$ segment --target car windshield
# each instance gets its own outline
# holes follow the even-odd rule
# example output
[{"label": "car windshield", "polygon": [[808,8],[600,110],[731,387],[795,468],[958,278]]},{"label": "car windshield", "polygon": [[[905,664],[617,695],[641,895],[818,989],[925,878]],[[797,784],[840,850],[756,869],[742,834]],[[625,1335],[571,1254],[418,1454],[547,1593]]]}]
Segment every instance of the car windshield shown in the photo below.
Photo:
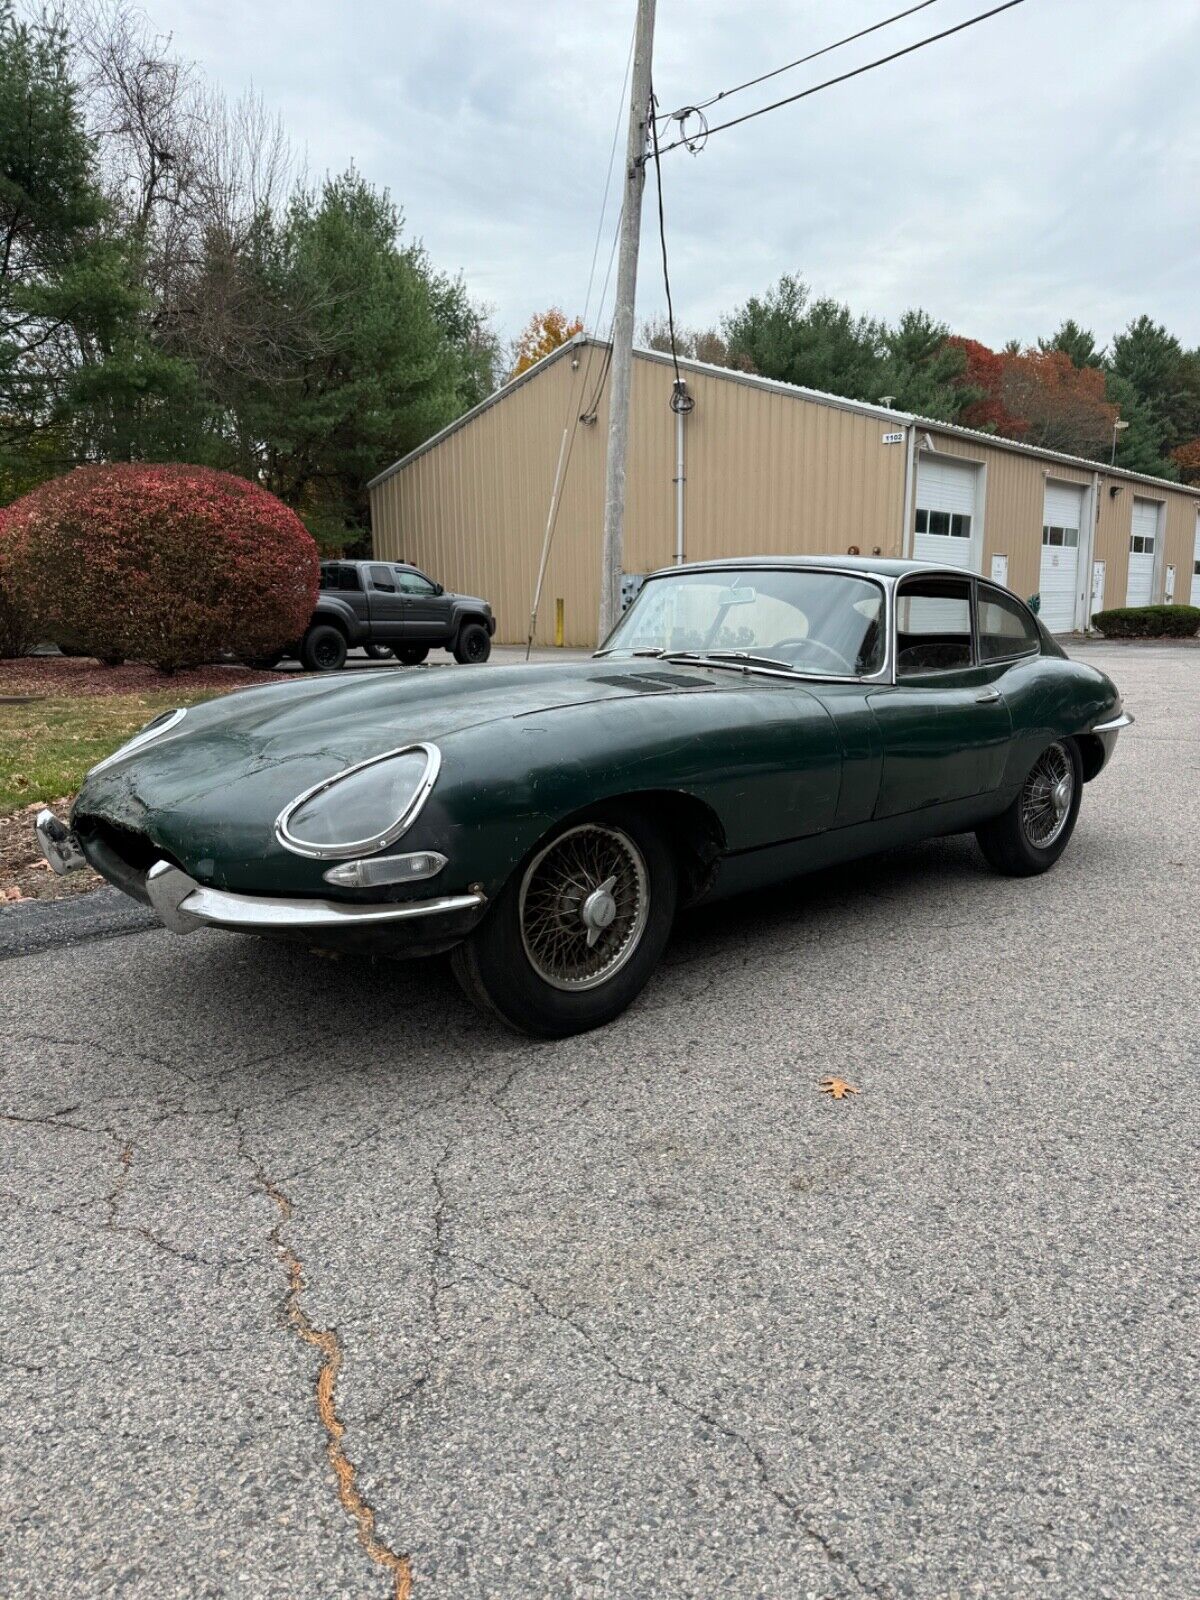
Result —
[{"label": "car windshield", "polygon": [[662,575],[647,582],[606,642],[603,653],[693,654],[775,666],[826,677],[856,677],[874,674],[883,662],[883,591],[876,582],[851,575],[781,568],[777,569],[730,569]]}]

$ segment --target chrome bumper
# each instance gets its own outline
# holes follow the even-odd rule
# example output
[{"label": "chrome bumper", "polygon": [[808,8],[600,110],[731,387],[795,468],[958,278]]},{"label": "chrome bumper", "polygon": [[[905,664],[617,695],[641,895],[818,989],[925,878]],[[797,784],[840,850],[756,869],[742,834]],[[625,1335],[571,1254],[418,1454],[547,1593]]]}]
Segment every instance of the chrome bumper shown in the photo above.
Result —
[{"label": "chrome bumper", "polygon": [[481,891],[411,902],[364,904],[320,900],[238,894],[203,886],[169,862],[161,861],[150,868],[145,881],[146,894],[163,924],[174,933],[187,934],[207,925],[248,932],[270,933],[291,930],[342,931],[478,909],[486,903]]},{"label": "chrome bumper", "polygon": [[1114,733],[1133,724],[1135,720],[1132,714],[1123,711],[1119,716],[1106,722],[1095,725],[1091,731],[1097,734]]},{"label": "chrome bumper", "polygon": [[38,813],[35,820],[35,832],[43,855],[55,872],[60,875],[84,868],[88,864],[79,843],[70,828],[46,808]]},{"label": "chrome bumper", "polygon": [[[145,895],[167,929],[184,935],[207,925],[242,931],[266,933],[294,930],[348,930],[478,910],[486,904],[486,895],[477,891],[410,902],[357,903],[233,893],[204,886],[166,861],[157,861],[149,870],[144,880]],[[35,819],[35,831],[43,853],[55,872],[63,874],[89,865],[74,832],[47,808]]]}]

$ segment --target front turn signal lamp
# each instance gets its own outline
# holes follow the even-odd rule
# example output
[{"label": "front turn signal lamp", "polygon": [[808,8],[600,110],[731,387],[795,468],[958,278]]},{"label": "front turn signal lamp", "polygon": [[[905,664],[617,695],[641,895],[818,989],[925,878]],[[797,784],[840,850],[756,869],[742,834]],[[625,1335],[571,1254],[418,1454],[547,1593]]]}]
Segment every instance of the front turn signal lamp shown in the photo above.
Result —
[{"label": "front turn signal lamp", "polygon": [[394,856],[381,856],[344,862],[325,871],[322,876],[326,882],[341,887],[363,889],[425,880],[436,876],[447,863],[447,858],[439,852],[428,851]]},{"label": "front turn signal lamp", "polygon": [[276,837],[283,846],[294,853],[315,859],[339,859],[365,857],[387,848],[413,824],[433,787],[440,767],[440,752],[431,744],[420,743],[393,750],[347,768],[300,794],[281,812],[275,823]]}]

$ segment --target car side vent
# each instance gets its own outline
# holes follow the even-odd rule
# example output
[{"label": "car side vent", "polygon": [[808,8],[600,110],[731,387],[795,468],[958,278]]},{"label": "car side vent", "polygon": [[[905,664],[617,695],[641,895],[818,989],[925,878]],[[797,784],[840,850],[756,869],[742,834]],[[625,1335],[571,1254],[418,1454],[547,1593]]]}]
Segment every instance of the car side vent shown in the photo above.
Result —
[{"label": "car side vent", "polygon": [[698,678],[695,674],[688,674],[665,672],[647,672],[641,673],[597,677],[594,682],[625,689],[631,689],[649,693],[712,686],[712,680]]}]

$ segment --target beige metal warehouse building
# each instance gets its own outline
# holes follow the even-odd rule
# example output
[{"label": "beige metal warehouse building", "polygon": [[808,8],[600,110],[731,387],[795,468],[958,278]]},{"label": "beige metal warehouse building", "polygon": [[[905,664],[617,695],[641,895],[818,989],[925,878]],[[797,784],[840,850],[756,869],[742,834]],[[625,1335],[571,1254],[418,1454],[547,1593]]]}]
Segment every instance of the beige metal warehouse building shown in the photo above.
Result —
[{"label": "beige metal warehouse building", "polygon": [[[670,408],[674,376],[669,356],[638,350],[634,359],[625,534],[625,570],[634,576],[672,563],[731,555],[873,553],[935,560],[997,577],[1023,596],[1041,592],[1043,617],[1056,632],[1083,629],[1095,609],[1169,599],[1200,604],[1200,491],[898,412],[692,361],[679,362],[695,407],[682,419]],[[452,588],[489,597],[497,615],[499,641],[525,640],[564,438],[568,448],[538,615],[537,640],[552,643],[559,600],[566,644],[596,643],[607,420],[605,398],[594,417],[572,428],[601,384],[606,346],[581,334],[381,474],[369,485],[375,553],[416,563]],[[676,470],[681,442],[685,472]]]}]

